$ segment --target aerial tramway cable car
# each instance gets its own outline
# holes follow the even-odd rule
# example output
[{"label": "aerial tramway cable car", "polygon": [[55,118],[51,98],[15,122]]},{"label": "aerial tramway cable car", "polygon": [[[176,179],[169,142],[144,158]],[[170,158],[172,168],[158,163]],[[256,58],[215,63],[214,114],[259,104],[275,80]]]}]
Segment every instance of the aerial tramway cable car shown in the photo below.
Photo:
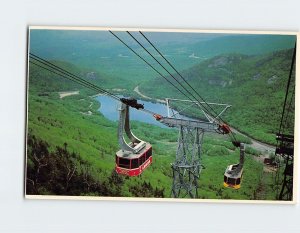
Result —
[{"label": "aerial tramway cable car", "polygon": [[[143,105],[139,104],[135,100],[122,99],[122,103],[119,109],[120,115],[119,119],[118,132],[118,139],[121,149],[116,152],[116,164],[115,169],[117,173],[129,176],[137,176],[141,174],[152,162],[152,147],[150,143],[141,140],[134,135],[131,131],[130,127],[129,106],[139,109],[144,109]],[[124,137],[124,131],[130,141],[127,143]]]},{"label": "aerial tramway cable car", "polygon": [[240,143],[240,160],[238,164],[232,164],[227,167],[224,174],[224,187],[230,187],[234,189],[238,189],[241,187],[241,183],[243,172],[244,157],[245,149],[244,143]]}]

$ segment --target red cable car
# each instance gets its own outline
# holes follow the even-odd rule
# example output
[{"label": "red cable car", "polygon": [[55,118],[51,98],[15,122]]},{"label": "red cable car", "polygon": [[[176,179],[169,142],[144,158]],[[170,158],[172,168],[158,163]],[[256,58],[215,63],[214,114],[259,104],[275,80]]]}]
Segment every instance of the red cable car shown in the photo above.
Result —
[{"label": "red cable car", "polygon": [[141,174],[152,162],[152,146],[148,143],[146,143],[146,145],[138,154],[130,153],[126,156],[126,152],[121,150],[119,150],[116,154],[116,171],[118,174],[122,174],[130,176],[137,176]]},{"label": "red cable car", "polygon": [[219,125],[219,130],[224,134],[229,134],[231,131],[230,127],[226,124],[221,124],[223,125]]},{"label": "red cable car", "polygon": [[[137,176],[141,174],[152,162],[152,147],[150,143],[143,141],[139,139],[132,133],[130,129],[129,110],[129,106],[123,102],[120,108],[119,107],[120,115],[118,129],[118,138],[119,144],[121,148],[116,154],[116,164],[115,169],[117,173],[129,176]],[[127,143],[124,137],[124,130],[128,140],[129,138],[129,143]]]}]

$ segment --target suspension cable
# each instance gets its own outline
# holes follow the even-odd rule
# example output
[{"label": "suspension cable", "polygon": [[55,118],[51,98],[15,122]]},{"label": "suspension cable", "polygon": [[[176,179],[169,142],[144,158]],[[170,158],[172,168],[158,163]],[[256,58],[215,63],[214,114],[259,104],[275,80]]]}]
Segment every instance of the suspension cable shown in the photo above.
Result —
[{"label": "suspension cable", "polygon": [[285,97],[284,104],[282,112],[281,120],[279,130],[279,135],[282,131],[283,119],[284,117],[285,109],[287,101],[288,94],[291,80],[293,70],[296,57],[296,43],[295,41],[295,46],[293,51],[293,55],[290,69],[288,82],[287,84]]},{"label": "suspension cable", "polygon": [[196,94],[216,115],[218,115],[212,107],[205,101],[203,97],[201,97],[199,93],[193,88],[179,72],[170,62],[156,47],[140,30],[139,32],[147,41],[156,51],[169,65],[179,76]]},{"label": "suspension cable", "polygon": [[[217,117],[224,123],[227,124],[226,121],[223,120],[221,116],[218,117],[218,113],[211,107],[197,91],[193,88],[179,72],[169,61],[156,47],[140,30],[139,32],[146,40],[155,50],[169,65],[179,76],[196,94],[213,112],[215,115],[216,113],[215,120]],[[127,31],[131,37],[133,37],[137,43],[139,43],[148,53],[149,54],[162,66],[160,62],[159,63],[155,57],[150,54],[148,50],[142,45]],[[231,130],[231,133],[234,139],[234,141],[238,141],[237,140],[233,132]],[[200,101],[192,95],[199,104],[200,104]],[[167,71],[174,79],[178,82],[173,75],[172,75]],[[207,112],[213,116],[214,116],[211,112]],[[201,106],[205,108],[207,110],[204,106],[204,105],[201,104]],[[179,84],[182,86],[182,85],[180,82]],[[190,93],[189,90],[188,92]]]},{"label": "suspension cable", "polygon": [[[120,38],[111,31],[109,30],[110,33],[115,37],[129,49],[142,60],[148,65],[162,77],[167,81],[174,87],[179,91],[191,101],[195,101],[194,100],[184,93],[177,87],[171,82],[163,75],[148,62],[143,58],[135,51]],[[173,79],[187,92],[194,97],[194,98],[206,111],[209,115],[213,115],[193,94],[189,91],[172,75],[156,58],[141,44],[127,31],[127,32],[140,46],[144,48],[151,57],[157,62],[158,62],[163,69],[168,72]],[[230,132],[236,143],[237,141],[237,140],[235,136],[231,130]],[[214,117],[215,119],[217,118],[215,117]],[[222,122],[224,122],[223,119]]]},{"label": "suspension cable", "polygon": [[[32,61],[29,61],[30,63],[35,65],[50,72],[58,75],[70,80],[83,86],[91,89],[98,92],[100,91],[98,89],[86,84],[76,80],[71,77],[68,76],[60,73],[58,72],[52,71],[54,70],[49,69],[46,67],[36,63],[37,62]],[[99,92],[103,93],[102,91]]]},{"label": "suspension cable", "polygon": [[[53,69],[51,70],[46,68],[31,61],[30,60],[31,63],[36,65],[49,71],[62,76],[70,80],[78,83],[84,86],[100,92],[105,94],[119,101],[120,101],[120,98],[119,97],[100,87],[89,82],[78,76],[73,74],[66,70],[38,56],[31,53],[30,54],[30,58],[44,65],[49,68]],[[54,72],[53,70],[57,71],[58,72]]]},{"label": "suspension cable", "polygon": [[[123,103],[122,99],[98,86],[91,83],[75,75],[52,63],[33,54],[30,54],[30,58],[33,59],[29,61],[30,63],[35,65],[52,73],[56,74],[72,81],[90,89],[99,92],[103,93]],[[146,109],[142,108],[141,109],[137,109],[139,110],[152,115],[156,115],[156,113]],[[134,107],[129,104],[130,107],[136,108]],[[39,62],[41,64],[39,64],[35,62]]]},{"label": "suspension cable", "polygon": [[[205,109],[207,114],[211,114],[202,103],[200,103],[195,96],[180,83],[159,61],[144,47],[131,33],[127,31],[127,32],[131,37],[132,38],[149,54],[166,72],[183,88],[186,92],[190,95]],[[190,97],[189,99],[191,100]]]},{"label": "suspension cable", "polygon": [[[290,111],[291,113],[292,104],[294,99],[295,93],[295,87],[292,94],[292,96],[290,98],[289,104],[287,109],[287,113],[285,115],[285,119],[283,125],[286,126],[287,126],[288,118]],[[284,132],[284,129],[281,131]]]},{"label": "suspension cable", "polygon": [[184,92],[177,87],[169,80],[160,72],[147,61],[142,57],[134,50],[128,45],[120,38],[115,34],[111,31],[109,30],[110,33],[122,43],[137,56],[149,66],[157,73],[163,78],[176,89],[182,94],[191,100]]},{"label": "suspension cable", "polygon": [[[131,33],[127,31],[127,32],[142,48],[158,63],[173,79],[189,94],[196,100],[199,104],[200,105],[205,109],[207,114],[212,115],[216,120],[218,115],[212,107],[204,101],[209,108],[214,112],[214,114],[212,114],[200,101],[175,78],[153,55],[134,37]],[[233,132],[230,129],[230,134],[232,135],[233,141],[237,142],[237,140]],[[164,56],[160,53],[156,47],[155,46],[155,50],[164,58]],[[223,119],[219,116],[219,119],[222,121],[220,122],[226,123]],[[193,101],[189,96],[185,95],[186,97],[192,101]],[[197,92],[193,89],[200,97],[203,101],[204,100]],[[123,44],[127,45],[125,46],[131,49],[125,42]],[[188,82],[180,75],[186,83]],[[215,116],[213,115],[215,114],[217,115]],[[179,73],[176,69],[175,70]],[[170,62],[167,63],[170,64]],[[152,42],[151,44],[153,45]]]}]

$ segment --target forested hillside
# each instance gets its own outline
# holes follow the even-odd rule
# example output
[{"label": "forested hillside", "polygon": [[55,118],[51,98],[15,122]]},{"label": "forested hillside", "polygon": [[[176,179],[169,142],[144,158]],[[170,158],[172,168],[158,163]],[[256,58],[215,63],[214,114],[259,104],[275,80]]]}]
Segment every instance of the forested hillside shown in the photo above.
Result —
[{"label": "forested hillside", "polygon": [[[191,85],[209,102],[227,103],[233,106],[226,112],[223,118],[227,120],[232,126],[249,135],[264,142],[275,144],[275,138],[274,136],[278,129],[280,122],[287,82],[291,65],[292,50],[283,50],[263,55],[254,55],[230,54],[216,56],[182,72],[182,74]],[[178,90],[171,88],[166,81],[160,78],[156,79],[140,85],[140,90],[147,95],[162,98],[167,96],[178,97]],[[293,132],[293,127],[294,117],[287,119],[290,123],[290,131]],[[180,80],[179,76],[174,76]],[[181,98],[187,98],[181,95]]]}]

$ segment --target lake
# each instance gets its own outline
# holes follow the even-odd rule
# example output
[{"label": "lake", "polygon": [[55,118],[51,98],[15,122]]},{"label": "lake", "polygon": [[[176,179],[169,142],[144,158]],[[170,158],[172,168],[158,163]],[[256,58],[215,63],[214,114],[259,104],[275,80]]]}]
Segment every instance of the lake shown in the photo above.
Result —
[{"label": "lake", "polygon": [[[99,96],[95,98],[101,103],[101,106],[99,110],[106,118],[112,121],[118,121],[119,119],[119,113],[118,108],[120,107],[121,103],[114,99],[110,97],[103,95]],[[133,108],[130,108],[130,120],[134,120],[151,124],[156,125],[162,127],[166,127],[166,126],[159,122],[155,120],[155,118],[151,115]],[[139,100],[138,99],[138,103],[140,103],[144,104],[144,108],[164,116],[167,116],[167,109],[166,105],[159,103],[155,103]],[[123,95],[118,97],[123,98]]]}]

